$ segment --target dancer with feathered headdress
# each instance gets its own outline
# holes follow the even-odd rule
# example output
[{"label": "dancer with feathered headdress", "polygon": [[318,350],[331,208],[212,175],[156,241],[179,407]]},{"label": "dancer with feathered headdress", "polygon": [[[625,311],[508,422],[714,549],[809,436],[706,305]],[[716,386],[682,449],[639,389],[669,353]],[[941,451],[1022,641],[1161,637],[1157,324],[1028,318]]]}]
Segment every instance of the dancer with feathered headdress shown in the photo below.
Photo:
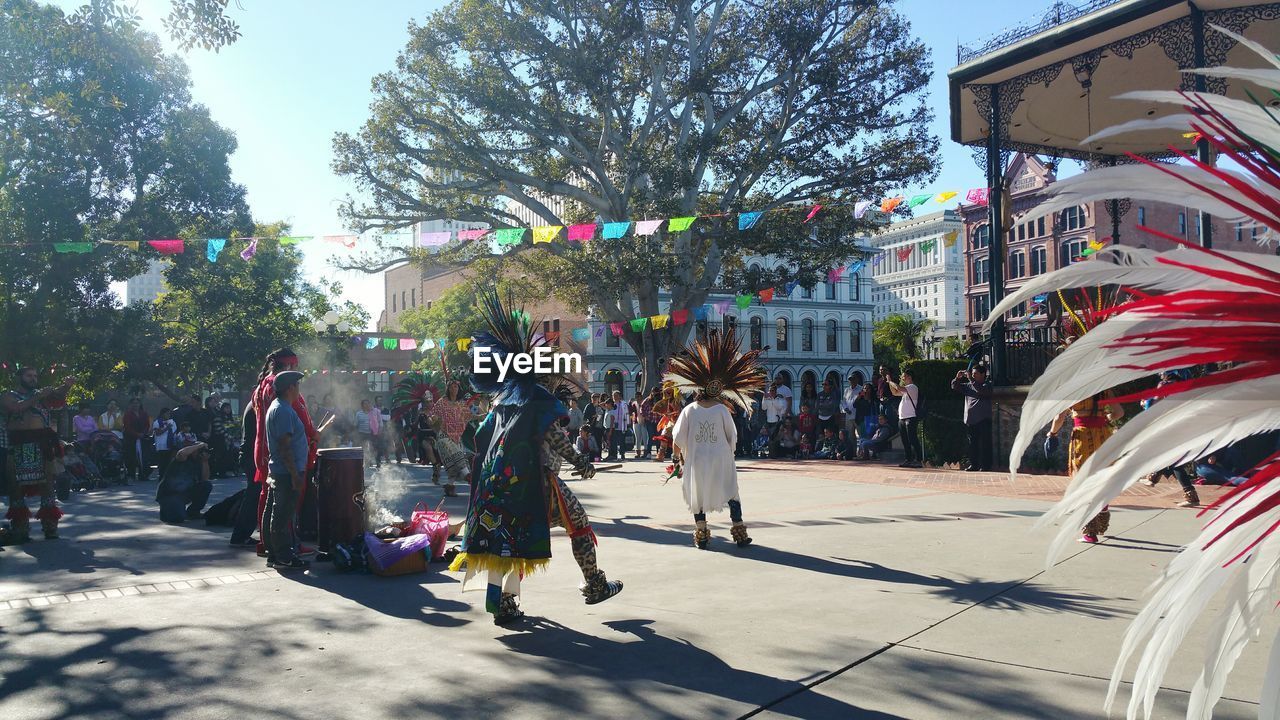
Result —
[{"label": "dancer with feathered headdress", "polygon": [[723,332],[713,332],[707,340],[688,347],[670,361],[667,377],[678,391],[695,393],[695,400],[680,412],[673,429],[673,449],[677,460],[682,466],[684,496],[695,519],[694,545],[702,550],[708,548],[710,536],[706,521],[706,512],[716,512],[728,507],[732,523],[731,534],[736,545],[743,547],[751,543],[743,520],[737,480],[734,450],[737,440],[737,431],[727,404],[732,403],[746,412],[750,411],[750,393],[762,390],[766,376],[758,361],[759,349],[740,353],[736,332],[731,328]]},{"label": "dancer with feathered headdress", "polygon": [[[596,563],[596,539],[582,505],[557,474],[563,457],[584,480],[596,472],[589,460],[576,452],[557,422],[569,414],[563,402],[547,388],[558,389],[568,379],[555,375],[541,375],[513,361],[502,379],[496,369],[472,373],[471,381],[476,391],[494,395],[491,409],[476,432],[469,507],[461,549],[449,568],[456,571],[466,565],[464,584],[480,572],[487,573],[486,609],[494,615],[494,624],[505,625],[524,616],[517,603],[522,577],[545,567],[551,558],[550,529],[555,524],[565,528],[585,581],[579,586],[587,604],[602,602],[622,591],[623,583],[609,580]],[[505,305],[491,289],[481,294],[478,307],[489,329],[472,340],[472,352],[489,352],[493,361],[520,355],[532,356],[536,349],[549,347],[522,310],[511,309],[510,297]]]},{"label": "dancer with feathered headdress", "polygon": [[[1038,294],[1071,288],[1103,286],[1124,288],[1135,298],[1109,310],[1110,318],[1082,336],[1053,361],[1033,386],[1023,407],[1020,430],[1010,452],[1014,466],[1045,423],[1068,407],[1122,384],[1180,367],[1217,365],[1215,372],[1110,399],[1115,403],[1165,398],[1118,429],[1080,466],[1061,501],[1040,522],[1061,525],[1050,557],[1060,552],[1080,524],[1145,475],[1218,451],[1247,437],[1280,429],[1280,326],[1275,309],[1280,300],[1280,258],[1203,249],[1146,227],[1140,229],[1183,246],[1164,253],[1116,247],[1027,283],[993,309],[988,323]],[[1201,671],[1191,690],[1187,714],[1189,718],[1210,718],[1231,669],[1276,601],[1275,591],[1280,572],[1280,483],[1280,453],[1271,454],[1246,474],[1249,479],[1202,512],[1212,514],[1199,536],[1174,558],[1154,587],[1153,597],[1129,627],[1113,674],[1108,702],[1112,702],[1130,658],[1141,652],[1127,716],[1150,715],[1162,679],[1179,644],[1219,592],[1225,590],[1225,607],[1214,622]],[[1162,130],[1181,120],[1240,170],[1212,167],[1172,148],[1188,164],[1167,166],[1136,157],[1137,165],[1102,168],[1053,184],[1050,201],[1032,212],[1046,215],[1085,202],[1120,197],[1169,201],[1195,208],[1241,226],[1280,234],[1280,116],[1257,99],[1252,103],[1204,93],[1140,92],[1121,97],[1184,106],[1187,114],[1129,122],[1085,140],[1137,131]],[[1254,83],[1274,97],[1280,94],[1280,58],[1255,42],[1214,25],[1217,31],[1261,56],[1264,68],[1206,68],[1193,72]],[[1259,706],[1259,717],[1280,718],[1280,654],[1273,641]]]}]

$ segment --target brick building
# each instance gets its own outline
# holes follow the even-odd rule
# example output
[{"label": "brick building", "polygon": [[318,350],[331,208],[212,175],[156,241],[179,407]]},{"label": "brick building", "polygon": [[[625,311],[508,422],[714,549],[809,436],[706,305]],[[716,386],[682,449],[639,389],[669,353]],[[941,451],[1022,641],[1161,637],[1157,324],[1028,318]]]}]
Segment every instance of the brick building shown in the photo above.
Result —
[{"label": "brick building", "polygon": [[[1032,216],[1032,211],[1045,200],[1045,189],[1057,179],[1053,167],[1034,155],[1019,153],[1012,157],[1006,175],[1011,184],[1012,223],[1006,237],[1005,294],[1018,290],[1029,278],[1063,267],[1078,259],[1090,241],[1112,238],[1114,226],[1105,201],[1087,203],[1056,213],[1054,217]],[[962,205],[959,209],[964,225],[967,331],[970,336],[981,335],[980,326],[991,308],[988,295],[991,239],[986,205]],[[1198,243],[1199,233],[1198,210],[1154,201],[1123,201],[1128,207],[1119,224],[1119,244],[1162,250],[1172,249],[1173,243],[1137,229],[1140,224]],[[1255,243],[1252,234],[1215,218],[1213,225],[1213,248],[1249,252],[1269,252],[1268,248]],[[1047,326],[1048,319],[1042,308],[1019,307],[1009,316],[1008,325],[1037,334]]]}]

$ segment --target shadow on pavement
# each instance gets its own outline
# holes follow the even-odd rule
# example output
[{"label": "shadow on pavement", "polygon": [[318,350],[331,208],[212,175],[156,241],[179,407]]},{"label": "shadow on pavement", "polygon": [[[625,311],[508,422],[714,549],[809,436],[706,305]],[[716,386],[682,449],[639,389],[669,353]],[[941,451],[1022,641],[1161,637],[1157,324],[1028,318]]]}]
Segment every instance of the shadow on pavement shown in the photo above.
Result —
[{"label": "shadow on pavement", "polygon": [[447,586],[450,593],[457,593],[458,582],[445,574],[446,565],[440,563],[432,564],[426,573],[393,577],[381,577],[362,572],[349,574],[338,573],[327,563],[314,563],[312,571],[305,574],[281,575],[286,579],[340,596],[384,615],[411,620],[418,620],[435,627],[456,627],[469,624],[470,620],[449,614],[469,612],[471,606],[465,602],[437,597],[428,589],[428,585]]}]

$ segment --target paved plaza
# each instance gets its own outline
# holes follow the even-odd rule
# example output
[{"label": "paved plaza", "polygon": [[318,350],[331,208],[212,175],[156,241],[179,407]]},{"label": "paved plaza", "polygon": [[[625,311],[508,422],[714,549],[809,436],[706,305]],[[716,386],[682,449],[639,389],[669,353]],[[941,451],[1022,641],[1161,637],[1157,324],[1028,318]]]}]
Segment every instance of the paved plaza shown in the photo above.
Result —
[{"label": "paved plaza", "polygon": [[[277,575],[250,551],[228,549],[225,529],[159,525],[151,484],[72,497],[63,540],[8,548],[0,556],[0,718],[567,718],[1103,718],[1102,699],[1122,635],[1153,578],[1199,527],[1195,512],[1171,508],[1179,493],[1172,481],[1122,496],[1113,515],[1112,537],[1098,546],[1081,546],[1047,573],[1043,565],[1047,535],[1030,531],[1066,478],[1025,478],[826,463],[743,463],[741,499],[756,545],[740,550],[728,541],[727,516],[714,516],[712,550],[696,551],[678,484],[663,485],[660,463],[636,463],[572,485],[594,518],[602,569],[627,584],[621,596],[587,607],[576,590],[579,577],[563,532],[553,534],[555,558],[548,572],[525,580],[526,623],[497,629],[483,609],[483,592],[460,593],[460,577],[437,565],[427,574],[394,578],[341,574],[321,563],[307,574]],[[1217,709],[1217,718],[1254,717],[1266,653],[1255,642],[1246,649]],[[1167,676],[1155,717],[1181,717],[1207,632],[1206,622],[1194,631]],[[423,470],[389,469],[375,475],[385,490],[403,489],[396,510],[440,497]],[[238,487],[229,480],[218,483],[214,501]],[[464,499],[446,505],[452,513],[464,512]]]}]

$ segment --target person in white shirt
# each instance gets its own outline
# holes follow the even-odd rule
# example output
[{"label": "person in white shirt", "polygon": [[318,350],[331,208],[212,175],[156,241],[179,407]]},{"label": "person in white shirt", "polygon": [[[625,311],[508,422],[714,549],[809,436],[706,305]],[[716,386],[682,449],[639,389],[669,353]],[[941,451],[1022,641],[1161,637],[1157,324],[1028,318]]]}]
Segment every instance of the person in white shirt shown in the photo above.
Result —
[{"label": "person in white shirt", "polygon": [[174,455],[177,443],[177,425],[170,417],[170,409],[162,408],[151,427],[151,434],[154,440],[159,478],[163,480],[167,469]]},{"label": "person in white shirt", "polygon": [[795,414],[794,399],[794,394],[790,387],[780,380],[775,379],[773,385],[776,389],[777,395],[782,398],[785,403],[785,411],[784,416],[792,416]]},{"label": "person in white shirt", "polygon": [[899,405],[899,425],[907,460],[899,467],[914,468],[922,468],[923,455],[919,432],[919,415],[918,411],[920,394],[919,388],[914,384],[910,371],[903,371],[900,376],[900,383],[894,383],[891,379],[888,384],[892,394],[901,398]]},{"label": "person in white shirt", "polygon": [[625,439],[630,427],[630,404],[624,401],[621,391],[616,390],[611,394],[615,406],[610,412],[614,413],[613,436],[613,444],[617,446],[618,459],[625,462]]},{"label": "person in white shirt", "polygon": [[847,437],[851,442],[860,435],[856,416],[856,402],[862,389],[861,385],[855,381],[859,379],[853,372],[847,377],[848,383],[842,394],[840,409],[844,416],[844,423]]},{"label": "person in white shirt", "polygon": [[762,402],[765,413],[766,426],[771,437],[776,431],[785,414],[786,406],[786,400],[777,396],[777,384],[773,383],[769,388]]}]

